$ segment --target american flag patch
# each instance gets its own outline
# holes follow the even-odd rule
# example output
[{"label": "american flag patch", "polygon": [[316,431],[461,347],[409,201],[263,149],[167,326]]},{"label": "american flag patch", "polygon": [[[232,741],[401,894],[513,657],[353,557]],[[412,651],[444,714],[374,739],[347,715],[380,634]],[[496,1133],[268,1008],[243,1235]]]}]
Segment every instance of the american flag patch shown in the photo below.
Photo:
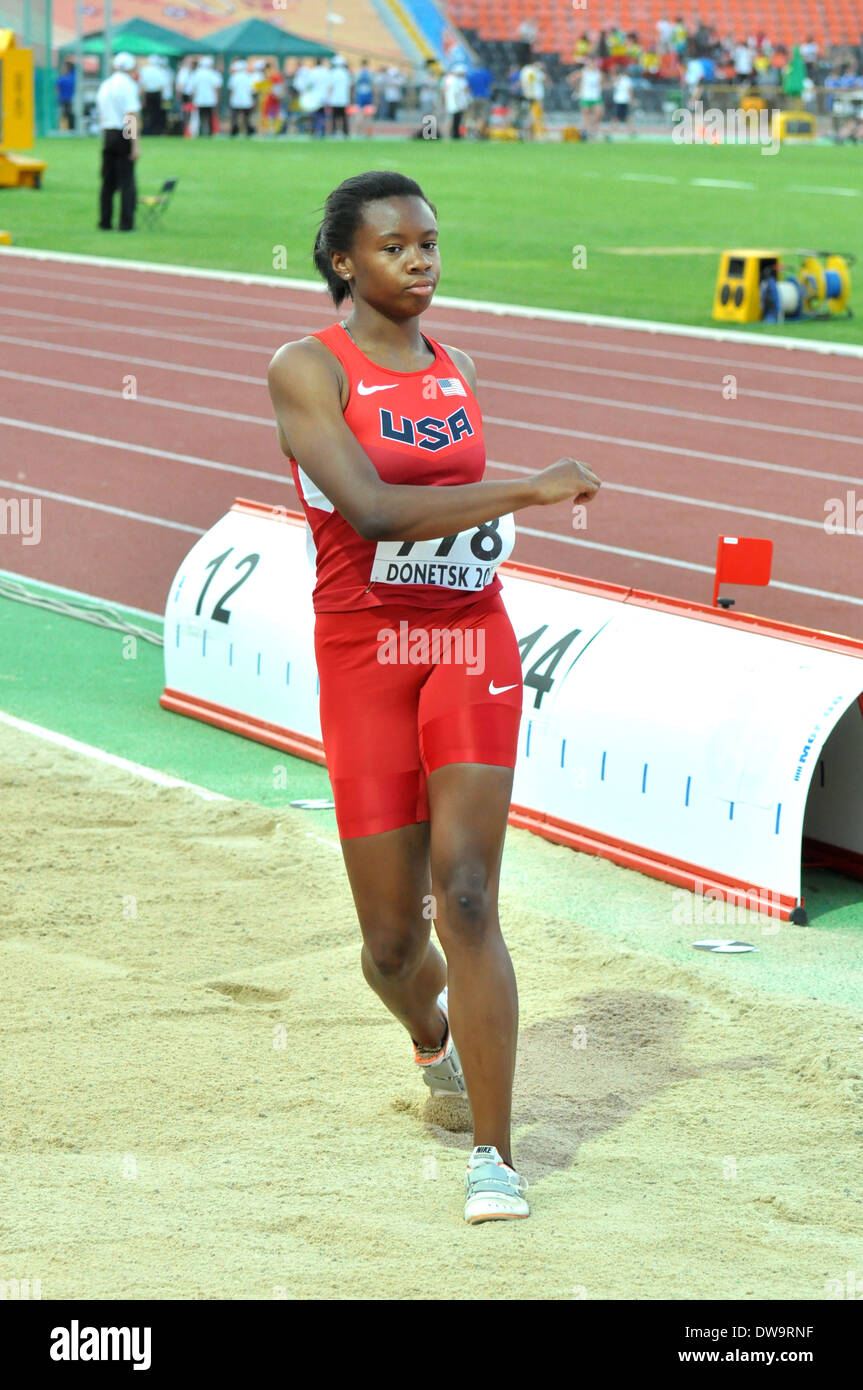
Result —
[{"label": "american flag patch", "polygon": [[451,396],[458,395],[466,397],[466,392],[461,381],[457,379],[450,379],[438,378],[437,383],[443,396]]}]

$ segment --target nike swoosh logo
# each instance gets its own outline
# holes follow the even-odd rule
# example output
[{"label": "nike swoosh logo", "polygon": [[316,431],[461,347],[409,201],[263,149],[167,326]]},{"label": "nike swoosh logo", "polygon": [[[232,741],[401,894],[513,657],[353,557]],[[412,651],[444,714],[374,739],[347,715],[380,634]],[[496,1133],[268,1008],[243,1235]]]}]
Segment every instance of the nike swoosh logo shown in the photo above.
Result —
[{"label": "nike swoosh logo", "polygon": [[495,687],[493,680],[489,685],[489,693],[494,695],[500,693],[501,693],[517,687],[517,683],[501,687]]},{"label": "nike swoosh logo", "polygon": [[381,385],[365,386],[361,380],[357,388],[359,395],[367,395],[376,392],[389,389],[395,389],[396,383],[388,385]]}]

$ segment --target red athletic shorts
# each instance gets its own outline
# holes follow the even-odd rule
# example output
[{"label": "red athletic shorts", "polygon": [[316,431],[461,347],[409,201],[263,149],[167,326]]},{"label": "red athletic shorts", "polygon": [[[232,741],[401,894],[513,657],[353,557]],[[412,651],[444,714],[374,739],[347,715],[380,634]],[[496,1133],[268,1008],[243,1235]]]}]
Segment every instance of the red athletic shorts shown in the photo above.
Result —
[{"label": "red athletic shorts", "polygon": [[521,659],[516,637],[499,593],[450,608],[430,610],[397,603],[350,611],[316,613],[315,648],[320,686],[320,717],[323,743],[333,794],[339,835],[342,839],[379,833],[430,819],[426,775],[444,765],[463,761],[515,768],[522,706]]}]

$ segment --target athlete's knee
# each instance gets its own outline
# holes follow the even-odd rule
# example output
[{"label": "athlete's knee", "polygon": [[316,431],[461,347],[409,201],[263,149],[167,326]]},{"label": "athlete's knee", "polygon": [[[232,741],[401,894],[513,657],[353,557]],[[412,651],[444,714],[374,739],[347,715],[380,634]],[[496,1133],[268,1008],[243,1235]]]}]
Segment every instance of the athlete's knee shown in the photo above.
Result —
[{"label": "athlete's knee", "polygon": [[445,867],[440,876],[438,892],[443,894],[445,905],[444,919],[451,928],[469,929],[472,934],[479,933],[491,924],[492,910],[488,870],[484,862],[475,856],[460,856]]},{"label": "athlete's knee", "polygon": [[364,949],[379,974],[391,981],[407,980],[418,969],[424,959],[427,948],[427,940],[422,940],[422,934],[408,929],[365,929],[364,934]]}]

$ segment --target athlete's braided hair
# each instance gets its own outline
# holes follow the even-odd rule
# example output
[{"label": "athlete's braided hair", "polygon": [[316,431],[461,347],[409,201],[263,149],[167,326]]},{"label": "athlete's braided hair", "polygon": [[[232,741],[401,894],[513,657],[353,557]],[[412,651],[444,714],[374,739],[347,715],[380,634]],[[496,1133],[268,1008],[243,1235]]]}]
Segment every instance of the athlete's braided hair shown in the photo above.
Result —
[{"label": "athlete's braided hair", "polygon": [[355,234],[362,222],[365,205],[374,201],[394,197],[418,197],[427,203],[436,216],[436,208],[425,195],[416,181],[396,171],[373,170],[346,179],[330,193],[323,210],[324,215],[315,242],[313,256],[315,266],[326,282],[332,299],[337,307],[351,294],[350,283],[335,271],[331,258],[333,252],[350,252]]}]

